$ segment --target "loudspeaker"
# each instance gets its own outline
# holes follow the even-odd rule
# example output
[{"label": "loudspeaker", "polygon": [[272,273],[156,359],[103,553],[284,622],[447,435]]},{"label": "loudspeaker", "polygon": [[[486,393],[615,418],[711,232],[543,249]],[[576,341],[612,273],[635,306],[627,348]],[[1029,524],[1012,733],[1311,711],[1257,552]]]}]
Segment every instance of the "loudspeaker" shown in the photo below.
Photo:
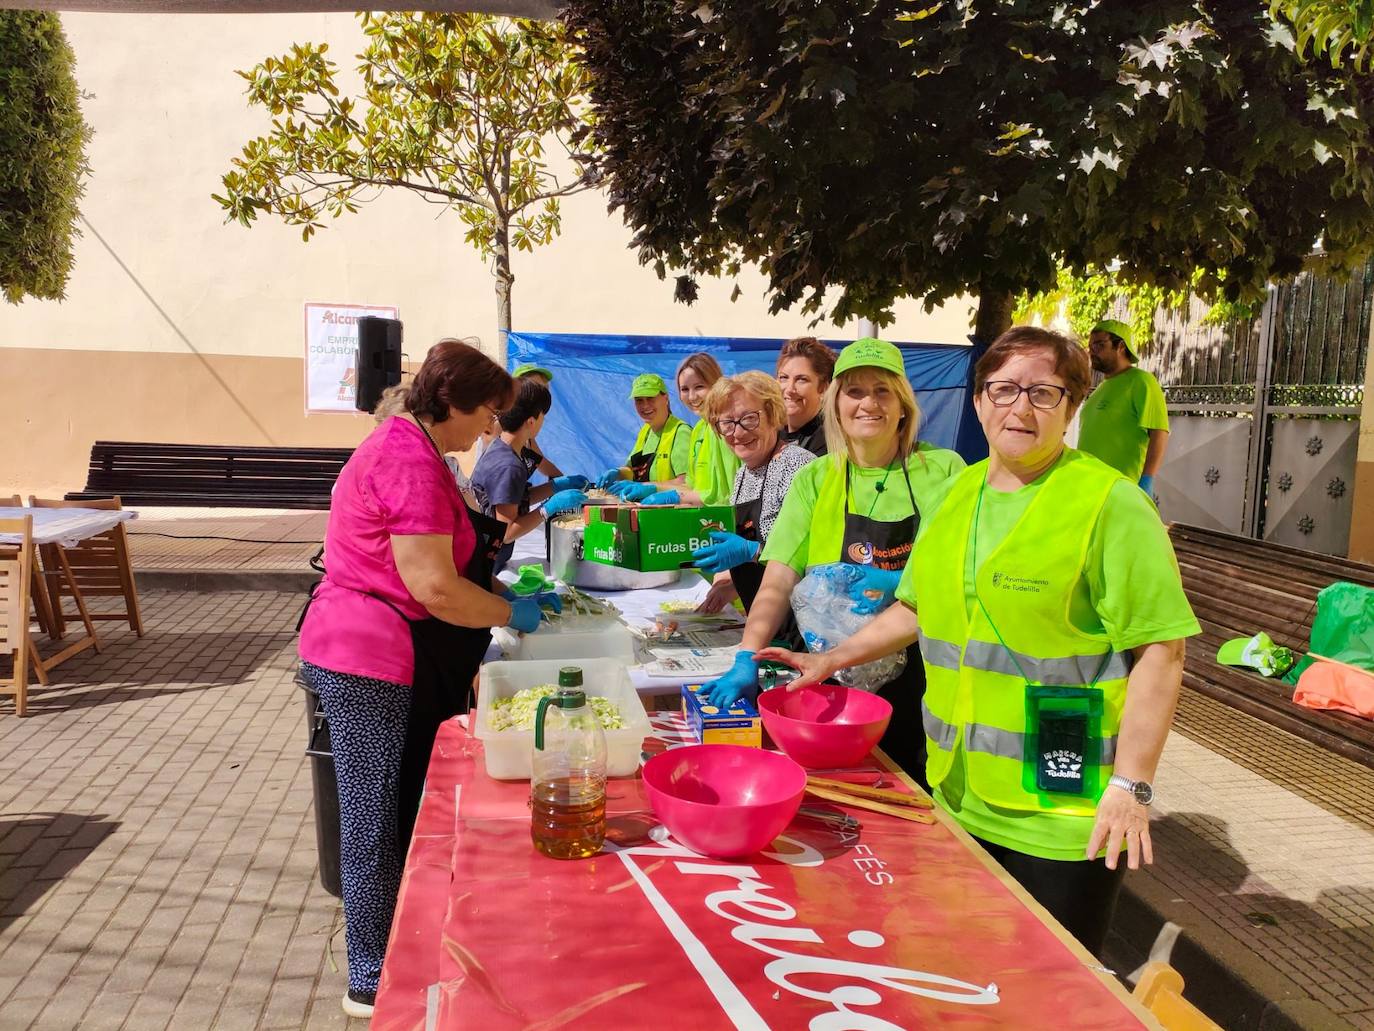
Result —
[{"label": "loudspeaker", "polygon": [[356,389],[355,407],[361,411],[372,412],[376,407],[385,388],[401,383],[402,328],[400,320],[363,315],[357,319],[358,353],[355,379]]}]

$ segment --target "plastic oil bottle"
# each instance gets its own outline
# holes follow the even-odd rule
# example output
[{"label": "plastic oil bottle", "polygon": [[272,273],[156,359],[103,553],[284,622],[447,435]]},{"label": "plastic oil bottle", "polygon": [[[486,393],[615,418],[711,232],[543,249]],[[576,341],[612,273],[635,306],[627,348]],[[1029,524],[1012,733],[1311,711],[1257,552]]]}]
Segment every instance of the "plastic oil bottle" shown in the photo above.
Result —
[{"label": "plastic oil bottle", "polygon": [[532,841],[538,852],[555,859],[576,859],[592,856],[601,850],[605,834],[606,773],[607,753],[604,732],[593,710],[587,704],[580,667],[565,667],[559,671],[559,691],[554,695],[540,700],[536,715],[531,787]]}]

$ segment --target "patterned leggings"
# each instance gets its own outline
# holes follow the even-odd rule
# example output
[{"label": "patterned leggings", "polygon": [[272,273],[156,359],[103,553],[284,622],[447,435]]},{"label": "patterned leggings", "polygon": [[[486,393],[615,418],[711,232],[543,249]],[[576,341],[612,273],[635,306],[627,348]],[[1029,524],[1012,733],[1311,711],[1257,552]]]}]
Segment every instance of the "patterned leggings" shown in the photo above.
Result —
[{"label": "patterned leggings", "polygon": [[403,868],[396,842],[397,784],[407,725],[411,687],[324,669],[301,662],[302,677],[320,697],[328,720],[338,786],[341,835],[340,859],[350,990],[371,993],[377,989]]}]

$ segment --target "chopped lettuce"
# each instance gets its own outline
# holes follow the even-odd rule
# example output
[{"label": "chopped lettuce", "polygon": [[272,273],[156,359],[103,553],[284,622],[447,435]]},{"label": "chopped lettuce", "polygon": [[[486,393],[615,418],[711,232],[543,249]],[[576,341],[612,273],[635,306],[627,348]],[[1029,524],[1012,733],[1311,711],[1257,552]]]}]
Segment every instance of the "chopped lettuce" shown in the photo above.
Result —
[{"label": "chopped lettuce", "polygon": [[[550,697],[557,693],[558,688],[553,685],[542,685],[522,690],[510,697],[493,700],[489,714],[490,728],[496,731],[512,730],[527,731],[533,730],[539,701],[545,697]],[[605,730],[622,729],[626,725],[617,704],[609,699],[589,695],[586,700]]]}]

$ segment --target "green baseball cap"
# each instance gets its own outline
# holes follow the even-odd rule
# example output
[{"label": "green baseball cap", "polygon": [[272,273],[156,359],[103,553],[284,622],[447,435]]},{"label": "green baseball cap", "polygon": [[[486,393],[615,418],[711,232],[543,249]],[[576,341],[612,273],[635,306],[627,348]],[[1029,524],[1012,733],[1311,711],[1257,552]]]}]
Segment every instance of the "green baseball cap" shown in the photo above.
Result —
[{"label": "green baseball cap", "polygon": [[527,363],[518,366],[513,371],[511,375],[516,379],[529,374],[537,374],[542,376],[547,380],[551,382],[554,378],[553,374],[549,369],[531,364]]},{"label": "green baseball cap", "polygon": [[1272,677],[1280,676],[1293,666],[1294,658],[1290,649],[1276,645],[1266,633],[1260,632],[1251,637],[1231,639],[1222,644],[1217,653],[1217,662],[1232,666],[1245,666],[1255,669],[1265,676]]},{"label": "green baseball cap", "polygon": [[654,397],[658,395],[667,393],[667,388],[665,382],[661,376],[650,373],[638,375],[633,381],[630,393],[630,399]]},{"label": "green baseball cap", "polygon": [[865,367],[876,367],[904,376],[905,370],[900,351],[896,346],[889,342],[870,337],[860,339],[844,347],[837,358],[833,372],[835,376],[854,368]]},{"label": "green baseball cap", "polygon": [[1093,328],[1091,332],[1102,331],[1117,337],[1122,340],[1126,349],[1134,358],[1139,359],[1139,354],[1133,342],[1133,334],[1130,326],[1123,321],[1112,319],[1106,319],[1098,322]]}]

